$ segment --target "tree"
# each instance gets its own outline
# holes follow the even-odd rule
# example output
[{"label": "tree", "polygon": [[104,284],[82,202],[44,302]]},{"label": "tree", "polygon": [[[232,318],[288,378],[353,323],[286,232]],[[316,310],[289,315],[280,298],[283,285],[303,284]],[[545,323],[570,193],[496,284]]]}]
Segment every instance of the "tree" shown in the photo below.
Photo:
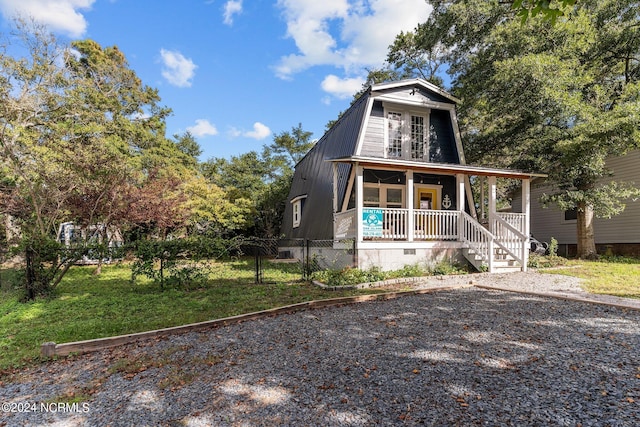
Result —
[{"label": "tree", "polygon": [[289,131],[285,131],[275,136],[272,143],[264,146],[261,155],[254,150],[229,159],[219,158],[210,159],[201,166],[204,176],[212,183],[221,188],[225,193],[228,201],[242,207],[245,200],[252,200],[250,217],[254,220],[245,222],[245,232],[266,237],[273,237],[278,235],[295,165],[315,144],[311,139],[312,133],[304,130],[301,123]]},{"label": "tree", "polygon": [[553,190],[544,200],[563,209],[577,208],[578,256],[585,257],[595,256],[592,216],[608,217],[622,211],[626,199],[640,195],[640,190],[624,183],[601,184],[601,178],[611,175],[605,166],[605,158],[640,146],[640,60],[640,27],[637,13],[639,2],[629,0],[583,1],[565,17],[559,17],[554,24],[547,19],[531,14],[523,24],[516,19],[516,11],[503,2],[478,0],[433,1],[434,10],[427,22],[417,27],[415,37],[422,41],[421,48],[428,52],[443,51],[442,60],[446,62],[453,77],[453,93],[464,101],[458,111],[468,160],[497,166],[547,171]]},{"label": "tree", "polygon": [[558,18],[564,16],[570,8],[576,4],[577,0],[512,0],[507,0],[507,3],[511,3],[513,9],[517,10],[519,15],[524,23],[530,17],[535,17],[539,14],[552,23],[555,23]]},{"label": "tree", "polygon": [[[85,248],[61,254],[54,239],[58,224],[71,219],[82,224],[101,223],[107,226],[128,213],[123,189],[139,186],[155,165],[161,163],[180,171],[171,154],[180,152],[164,135],[164,120],[170,110],[158,106],[159,97],[156,90],[143,85],[128,65],[124,56],[116,47],[103,48],[91,40],[73,42],[70,46],[59,44],[52,35],[36,24],[17,20],[15,33],[7,36],[7,42],[0,56],[0,159],[3,181],[0,209],[16,218],[20,227],[27,256],[27,299],[54,288]],[[156,155],[157,150],[167,155],[165,160]],[[25,52],[25,56],[12,56],[12,52]]]},{"label": "tree", "polygon": [[188,131],[181,135],[174,135],[175,142],[176,148],[184,155],[185,161],[185,166],[196,168],[199,161],[198,158],[202,154],[202,150],[200,146],[193,135]]},{"label": "tree", "polygon": [[274,141],[269,145],[264,147],[263,154],[263,158],[268,160],[272,163],[272,167],[279,169],[281,173],[286,173],[293,170],[295,166],[307,153],[315,144],[311,139],[312,133],[304,130],[300,122],[297,127],[292,127],[291,131],[284,131],[274,137]]}]

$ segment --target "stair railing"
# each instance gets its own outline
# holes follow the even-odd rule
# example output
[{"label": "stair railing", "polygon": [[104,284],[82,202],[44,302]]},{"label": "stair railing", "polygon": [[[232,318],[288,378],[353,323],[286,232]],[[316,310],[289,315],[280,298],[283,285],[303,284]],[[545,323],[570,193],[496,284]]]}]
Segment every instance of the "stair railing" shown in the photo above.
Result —
[{"label": "stair railing", "polygon": [[510,255],[515,260],[520,263],[521,268],[522,267],[526,266],[526,261],[528,237],[499,215],[494,216],[490,225],[492,233],[495,237],[496,244],[506,253]]},{"label": "stair railing", "polygon": [[494,257],[494,238],[493,234],[471,216],[462,210],[460,214],[459,235],[459,239],[463,242],[480,257],[481,265],[487,265],[489,273],[493,271]]}]

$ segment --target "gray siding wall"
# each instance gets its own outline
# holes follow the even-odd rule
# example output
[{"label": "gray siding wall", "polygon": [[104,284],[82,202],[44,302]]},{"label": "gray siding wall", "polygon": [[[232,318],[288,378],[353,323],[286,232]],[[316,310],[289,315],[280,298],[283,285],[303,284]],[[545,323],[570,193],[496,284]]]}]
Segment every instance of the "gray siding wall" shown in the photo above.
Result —
[{"label": "gray siding wall", "polygon": [[[458,164],[459,160],[451,118],[449,111],[443,110],[431,110],[429,120],[430,125],[429,132],[429,162]],[[366,128],[360,155],[372,157],[385,157],[384,147],[385,129],[384,110],[381,102],[374,102],[373,108]]]},{"label": "gray siding wall", "polygon": [[460,163],[456,145],[450,112],[442,110],[432,110],[430,115],[429,144],[429,158],[431,162],[440,163],[447,163],[458,164]]},{"label": "gray siding wall", "polygon": [[[576,244],[576,221],[564,221],[564,212],[553,206],[544,209],[539,201],[544,192],[549,192],[549,188],[542,186],[533,186],[531,193],[531,231],[536,239],[549,242],[552,236],[561,244]],[[629,200],[623,213],[608,219],[596,218],[594,224],[596,244],[631,243],[640,243],[640,200],[633,201]],[[612,158],[607,161],[607,166],[614,172],[614,176],[602,181],[605,182],[613,180],[635,183],[636,186],[640,185],[640,151],[633,151],[625,156]],[[521,207],[521,197],[519,196],[513,200],[514,211]]]}]

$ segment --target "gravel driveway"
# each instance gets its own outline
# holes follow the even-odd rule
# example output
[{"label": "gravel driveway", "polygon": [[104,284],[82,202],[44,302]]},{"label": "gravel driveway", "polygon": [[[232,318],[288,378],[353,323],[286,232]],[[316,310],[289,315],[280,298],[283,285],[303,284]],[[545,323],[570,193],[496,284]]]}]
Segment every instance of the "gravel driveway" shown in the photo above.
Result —
[{"label": "gravel driveway", "polygon": [[0,385],[0,402],[4,402],[0,425],[111,426],[207,426],[307,425],[330,426],[419,425],[452,426],[485,425],[640,426],[640,311],[553,298],[469,287],[469,280],[478,285],[516,286],[519,290],[581,294],[576,280],[559,276],[519,273],[501,276],[480,275],[429,281],[416,286],[467,285],[459,288],[394,299],[280,315],[204,331],[187,333],[48,363],[26,370]]}]

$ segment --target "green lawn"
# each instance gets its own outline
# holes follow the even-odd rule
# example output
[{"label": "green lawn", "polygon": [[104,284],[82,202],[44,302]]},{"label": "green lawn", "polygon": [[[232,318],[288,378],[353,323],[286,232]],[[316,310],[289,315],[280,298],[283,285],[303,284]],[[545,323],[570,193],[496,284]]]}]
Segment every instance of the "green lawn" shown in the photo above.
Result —
[{"label": "green lawn", "polygon": [[566,268],[546,270],[546,272],[558,274],[563,274],[578,277],[585,279],[585,290],[595,294],[605,294],[630,298],[640,298],[640,260],[630,259],[609,260],[598,261],[592,261],[574,260],[568,261]]},{"label": "green lawn", "polygon": [[41,343],[49,341],[62,343],[132,333],[227,317],[305,301],[376,292],[374,291],[326,291],[302,282],[298,265],[265,263],[265,284],[255,284],[255,272],[252,258],[213,264],[209,283],[204,288],[186,291],[174,288],[160,289],[159,285],[139,277],[135,284],[130,282],[131,272],[127,266],[117,265],[104,267],[101,276],[92,276],[95,267],[73,267],[60,284],[53,298],[24,303],[18,301],[19,293],[6,287],[8,272],[2,272],[2,289],[0,307],[0,370],[24,365],[38,360]]}]

